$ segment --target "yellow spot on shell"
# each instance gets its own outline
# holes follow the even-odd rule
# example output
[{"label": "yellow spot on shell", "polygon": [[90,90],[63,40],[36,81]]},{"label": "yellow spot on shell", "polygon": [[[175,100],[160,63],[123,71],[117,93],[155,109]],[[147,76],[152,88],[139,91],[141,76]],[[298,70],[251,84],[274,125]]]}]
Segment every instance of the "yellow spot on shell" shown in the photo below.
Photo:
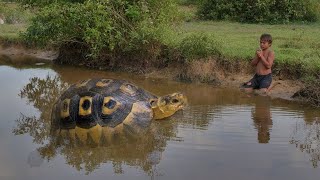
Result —
[{"label": "yellow spot on shell", "polygon": [[[111,97],[109,95],[108,97],[104,97],[102,108],[102,114],[106,115],[110,115],[111,114],[118,109],[121,105],[122,104],[118,102]],[[106,107],[105,104],[110,103],[108,102],[113,101],[117,104],[115,106],[111,107]]]},{"label": "yellow spot on shell", "polygon": [[137,87],[135,85],[127,83],[123,84],[120,88],[120,90],[126,94],[130,95],[131,96],[135,95],[136,91],[137,91]]},{"label": "yellow spot on shell", "polygon": [[[79,107],[79,115],[83,116],[88,115],[90,115],[92,112],[92,97],[88,96],[83,96],[85,97],[80,98]],[[88,109],[84,109],[83,106],[83,105],[85,101],[89,101],[90,105],[89,105]]]},{"label": "yellow spot on shell", "polygon": [[77,87],[80,88],[78,87],[83,87],[87,85],[87,83],[92,79],[88,79],[88,80],[81,81],[81,82],[76,84],[76,88]]},{"label": "yellow spot on shell", "polygon": [[99,81],[96,83],[96,86],[101,87],[105,87],[109,85],[113,80],[109,79],[103,79]]}]

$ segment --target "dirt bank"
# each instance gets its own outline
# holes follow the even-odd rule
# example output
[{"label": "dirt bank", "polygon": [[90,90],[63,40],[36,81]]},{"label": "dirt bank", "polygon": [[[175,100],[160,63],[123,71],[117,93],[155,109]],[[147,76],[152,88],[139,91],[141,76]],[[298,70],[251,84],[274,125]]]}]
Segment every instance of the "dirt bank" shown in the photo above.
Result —
[{"label": "dirt bank", "polygon": [[[303,83],[297,80],[285,80],[281,79],[278,77],[273,77],[273,81],[272,85],[276,85],[270,90],[269,95],[270,96],[274,98],[279,98],[289,100],[296,100],[292,98],[293,95],[304,87]],[[245,82],[246,82],[252,78],[253,74],[245,73],[226,73],[216,72],[216,74],[220,74],[219,80],[217,81],[221,82],[217,84],[208,82],[214,86],[226,87],[226,88],[230,87],[235,88],[240,88],[241,84]],[[158,70],[154,70],[153,72],[146,74],[146,76],[153,77],[157,77],[161,78],[162,77],[170,79],[176,79],[176,78],[179,73],[176,69],[177,68],[171,69],[173,68],[164,68],[166,69]],[[192,81],[192,83],[202,83],[198,80],[194,80],[196,81]],[[226,75],[220,75],[222,74],[228,74]]]},{"label": "dirt bank", "polygon": [[[240,71],[238,66],[237,69],[230,70],[230,68],[224,68],[217,64],[215,60],[211,60],[207,61],[200,60],[194,62],[187,65],[182,68],[180,64],[174,64],[170,65],[166,68],[158,69],[154,69],[149,71],[144,75],[151,77],[165,78],[179,80],[186,80],[193,83],[206,83],[211,84],[215,86],[232,87],[240,87],[240,84],[247,81],[252,77],[252,73],[241,70]],[[58,52],[51,50],[42,50],[28,49],[20,46],[16,46],[6,47],[0,46],[0,56],[5,56],[14,61],[16,61],[11,63],[18,63],[24,59],[35,59],[48,60],[50,61],[58,57]],[[303,87],[303,83],[299,81],[295,80],[291,80],[281,79],[281,81],[279,77],[273,77],[273,83],[277,85],[270,91],[269,95],[273,97],[292,100],[292,95],[298,91]],[[246,69],[249,67],[240,67],[240,69]]]},{"label": "dirt bank", "polygon": [[33,49],[29,49],[19,45],[9,46],[0,45],[0,55],[9,57],[18,61],[25,58],[30,59],[32,58],[46,60],[52,60],[56,58],[57,58],[58,54],[57,51],[51,50]]}]

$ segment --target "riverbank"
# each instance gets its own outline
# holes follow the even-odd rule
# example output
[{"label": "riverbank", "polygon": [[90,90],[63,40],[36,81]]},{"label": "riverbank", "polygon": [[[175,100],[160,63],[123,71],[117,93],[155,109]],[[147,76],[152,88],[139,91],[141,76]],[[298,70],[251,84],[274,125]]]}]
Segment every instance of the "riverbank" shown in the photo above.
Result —
[{"label": "riverbank", "polygon": [[[225,88],[241,88],[241,84],[251,79],[254,73],[244,72],[237,72],[239,73],[234,72],[230,73],[222,69],[218,70],[212,71],[213,76],[210,78],[215,79],[210,82],[201,82],[201,78],[195,78],[192,80],[186,82],[195,83],[203,83],[212,84],[213,86]],[[301,100],[297,98],[293,98],[293,95],[300,91],[300,90],[304,88],[304,83],[299,80],[284,79],[279,76],[273,76],[273,81],[272,85],[273,87],[268,95],[273,98],[277,98],[294,101]],[[179,79],[183,70],[182,70],[174,66],[158,70],[153,70],[152,72],[145,74],[148,77],[153,77],[166,78],[172,80],[184,81],[183,79]],[[197,62],[200,64],[208,64],[203,62]],[[187,69],[192,67],[188,66]],[[202,70],[197,72],[203,72]],[[218,80],[217,78],[218,75]]]},{"label": "riverbank", "polygon": [[[153,77],[170,79],[171,80],[184,81],[192,83],[204,83],[211,84],[214,86],[228,88],[240,88],[241,83],[248,81],[252,76],[252,72],[248,71],[244,69],[241,71],[231,70],[229,71],[217,64],[217,61],[213,59],[206,61],[201,60],[186,64],[183,65],[179,64],[171,64],[167,67],[159,69],[154,68],[147,71],[144,75],[147,77]],[[48,61],[52,61],[58,57],[58,52],[53,50],[33,49],[29,49],[25,47],[19,45],[5,46],[1,45],[0,48],[0,56],[5,56],[8,62],[5,63],[15,63],[19,64],[26,59],[34,59],[34,63],[38,63],[38,60]],[[268,95],[274,98],[279,98],[289,100],[296,100],[291,97],[296,93],[304,87],[302,82],[298,80],[283,79],[282,77],[278,76],[274,76],[273,84],[277,84],[272,89]],[[0,64],[4,64],[4,62],[0,62]]]},{"label": "riverbank", "polygon": [[33,58],[36,59],[49,60],[51,61],[57,58],[58,54],[59,53],[55,50],[34,49],[27,48],[22,45],[0,45],[0,55],[10,57],[10,59],[18,60],[20,59],[24,59],[28,58],[29,59]]}]

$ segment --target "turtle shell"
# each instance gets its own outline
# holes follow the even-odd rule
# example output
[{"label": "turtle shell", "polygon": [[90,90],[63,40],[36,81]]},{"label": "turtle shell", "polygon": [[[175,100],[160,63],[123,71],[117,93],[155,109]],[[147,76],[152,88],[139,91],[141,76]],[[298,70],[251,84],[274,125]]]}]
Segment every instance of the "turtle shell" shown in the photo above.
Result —
[{"label": "turtle shell", "polygon": [[114,129],[120,126],[132,130],[144,128],[150,125],[153,114],[150,104],[150,100],[158,97],[133,84],[125,80],[107,79],[89,79],[72,85],[63,93],[54,106],[52,114],[52,129],[57,130],[65,129],[69,130],[77,128],[86,129],[90,129],[99,126],[99,128],[110,129]]}]

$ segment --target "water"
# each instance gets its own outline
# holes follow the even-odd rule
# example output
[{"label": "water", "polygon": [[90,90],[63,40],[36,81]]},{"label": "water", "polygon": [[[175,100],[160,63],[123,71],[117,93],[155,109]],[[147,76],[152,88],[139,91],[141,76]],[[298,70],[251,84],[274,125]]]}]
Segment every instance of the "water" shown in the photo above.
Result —
[{"label": "water", "polygon": [[[245,180],[282,179],[320,179],[319,163],[320,159],[320,113],[318,109],[283,100],[260,96],[248,97],[237,89],[224,89],[202,84],[189,84],[123,73],[115,73],[77,68],[56,66],[47,62],[29,61],[17,64],[13,64],[2,59],[0,69],[0,115],[0,176],[16,179],[50,179],[62,177],[70,179],[207,179],[241,179]],[[136,140],[119,142],[108,146],[91,147],[91,146],[78,147],[50,145],[50,139],[49,135],[51,106],[65,87],[80,80],[94,77],[115,78],[128,80],[158,95],[163,95],[177,91],[185,92],[188,98],[189,105],[185,110],[174,115],[167,120],[153,122],[148,135]]]}]

